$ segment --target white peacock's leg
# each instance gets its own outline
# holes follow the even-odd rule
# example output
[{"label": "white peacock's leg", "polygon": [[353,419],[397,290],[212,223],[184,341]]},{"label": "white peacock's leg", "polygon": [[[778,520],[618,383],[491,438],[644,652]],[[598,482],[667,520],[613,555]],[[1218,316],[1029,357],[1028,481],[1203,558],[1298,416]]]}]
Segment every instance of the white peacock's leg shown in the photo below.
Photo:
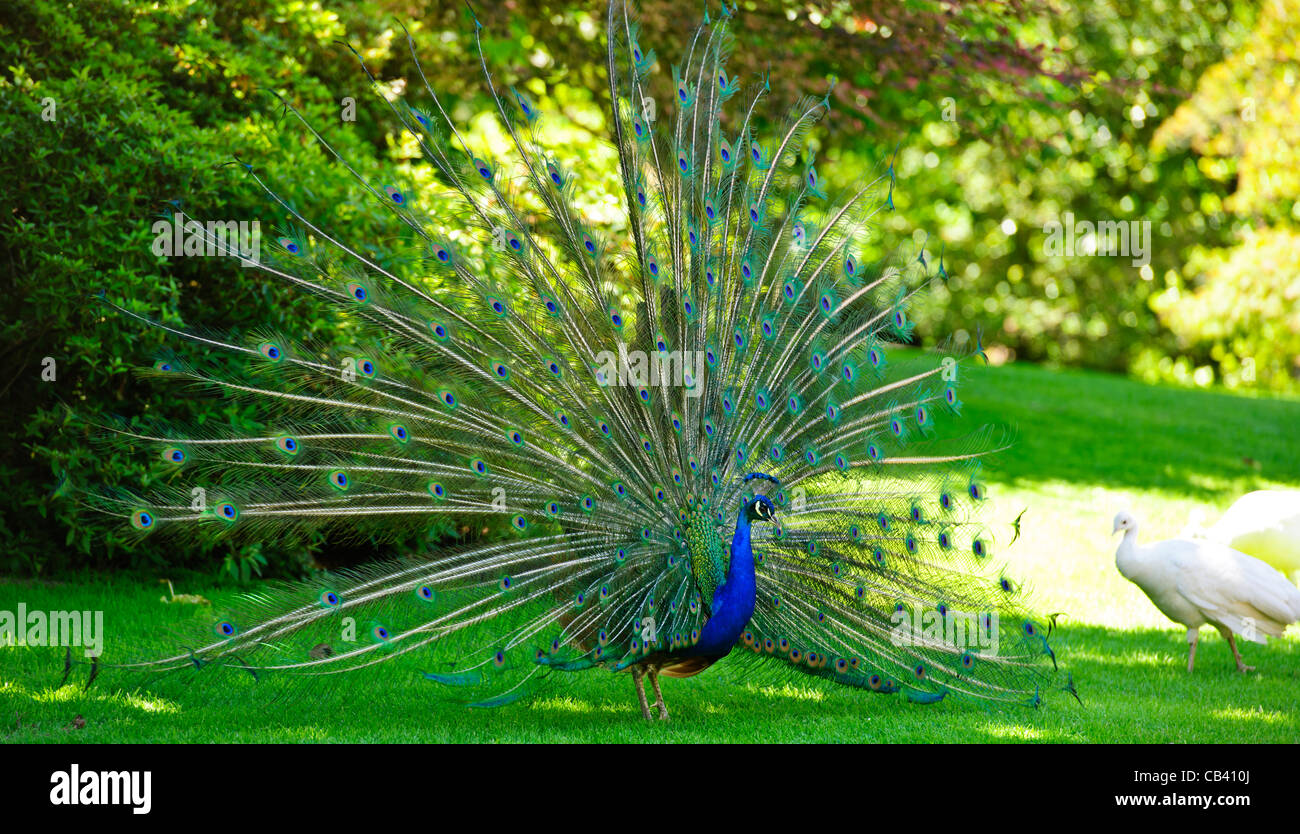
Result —
[{"label": "white peacock's leg", "polygon": [[649,673],[651,684],[656,697],[655,705],[659,710],[659,719],[666,720],[670,717],[660,688],[658,669],[652,668]]},{"label": "white peacock's leg", "polygon": [[1220,630],[1226,638],[1233,653],[1238,671],[1244,673],[1254,671],[1255,667],[1245,665],[1235,643],[1235,635],[1229,630],[1224,628]]},{"label": "white peacock's leg", "polygon": [[1190,674],[1193,670],[1195,657],[1199,634],[1199,629],[1194,627],[1188,628],[1187,637],[1189,645],[1188,670]]},{"label": "white peacock's leg", "polygon": [[650,711],[644,687],[644,670],[639,666],[632,667],[632,673],[640,705],[643,713],[643,717],[647,720],[652,720],[653,717]]}]

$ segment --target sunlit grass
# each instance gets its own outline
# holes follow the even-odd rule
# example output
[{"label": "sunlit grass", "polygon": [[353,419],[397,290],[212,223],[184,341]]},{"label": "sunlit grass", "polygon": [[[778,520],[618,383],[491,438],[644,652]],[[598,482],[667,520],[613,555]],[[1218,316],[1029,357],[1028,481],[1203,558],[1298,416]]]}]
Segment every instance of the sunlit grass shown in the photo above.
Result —
[{"label": "sunlit grass", "polygon": [[[1115,376],[1014,366],[973,371],[961,391],[973,423],[999,422],[1016,430],[1016,445],[989,468],[993,490],[987,517],[1009,571],[1031,589],[1037,610],[1061,613],[1052,645],[1076,683],[1083,705],[1061,692],[1048,692],[1041,710],[946,702],[926,707],[889,697],[801,684],[746,681],[743,666],[725,661],[700,677],[662,682],[672,719],[664,724],[642,721],[629,677],[596,672],[574,675],[571,687],[497,710],[470,709],[439,699],[443,692],[426,682],[381,672],[354,675],[321,692],[287,691],[270,682],[217,694],[198,690],[143,694],[119,691],[107,671],[90,691],[82,691],[85,669],[77,669],[71,685],[56,689],[63,657],[53,649],[0,649],[0,738],[12,741],[312,742],[829,741],[916,742],[1300,742],[1300,628],[1264,647],[1246,643],[1242,651],[1258,673],[1238,674],[1226,643],[1208,628],[1201,639],[1195,674],[1186,673],[1186,636],[1114,569],[1111,518],[1120,507],[1136,513],[1145,542],[1178,534],[1197,510],[1211,520],[1244,491],[1271,486],[1300,486],[1300,402],[1244,398],[1219,393],[1148,387]],[[33,609],[104,609],[109,655],[122,656],[144,635],[164,634],[194,613],[189,606],[159,603],[158,586],[118,578],[107,582],[0,584],[0,610],[24,601]],[[177,593],[200,593],[219,603],[230,591],[178,586]],[[1010,548],[1010,522],[1025,509],[1020,540]]]}]

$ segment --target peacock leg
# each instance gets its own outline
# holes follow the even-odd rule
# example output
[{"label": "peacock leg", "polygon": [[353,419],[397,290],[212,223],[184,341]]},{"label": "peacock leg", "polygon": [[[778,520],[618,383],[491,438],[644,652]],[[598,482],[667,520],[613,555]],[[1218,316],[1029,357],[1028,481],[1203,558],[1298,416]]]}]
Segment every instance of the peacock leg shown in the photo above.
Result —
[{"label": "peacock leg", "polygon": [[1239,652],[1235,644],[1235,635],[1229,630],[1225,628],[1221,630],[1226,638],[1233,653],[1237,668],[1239,672],[1244,673],[1255,671],[1255,667],[1245,665]]},{"label": "peacock leg", "polygon": [[647,720],[652,720],[652,715],[650,711],[644,687],[644,680],[645,670],[640,666],[635,666],[631,669],[636,689],[643,716]]},{"label": "peacock leg", "polygon": [[1193,670],[1196,650],[1199,634],[1199,629],[1194,627],[1188,628],[1187,638],[1189,645],[1188,670],[1190,674]]},{"label": "peacock leg", "polygon": [[668,720],[669,714],[660,688],[658,668],[652,667],[648,673],[650,678],[651,684],[656,697],[655,706],[657,706],[659,711],[659,718],[662,720]]}]

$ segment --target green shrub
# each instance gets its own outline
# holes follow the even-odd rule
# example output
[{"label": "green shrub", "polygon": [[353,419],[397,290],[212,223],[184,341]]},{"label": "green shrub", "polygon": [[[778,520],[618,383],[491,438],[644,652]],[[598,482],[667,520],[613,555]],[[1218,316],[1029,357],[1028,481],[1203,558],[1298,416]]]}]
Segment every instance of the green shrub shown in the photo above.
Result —
[{"label": "green shrub", "polygon": [[[117,523],[82,506],[77,491],[102,484],[137,488],[148,481],[147,467],[125,447],[92,443],[95,430],[119,412],[132,428],[160,416],[196,426],[212,420],[247,426],[254,416],[236,402],[193,398],[187,390],[136,377],[131,368],[149,365],[165,342],[163,333],[95,302],[94,293],[166,325],[216,329],[278,327],[327,344],[340,334],[326,309],[311,299],[295,298],[229,258],[160,258],[153,253],[153,224],[173,200],[192,218],[259,221],[269,240],[283,220],[233,159],[246,160],[305,212],[342,220],[361,241],[392,237],[391,223],[379,208],[357,197],[355,182],[295,125],[282,126],[280,105],[262,90],[286,90],[298,107],[368,174],[382,161],[385,139],[368,115],[369,92],[355,61],[331,42],[343,32],[333,16],[300,4],[112,3],[71,4],[19,0],[0,16],[0,130],[0,237],[8,286],[0,342],[7,364],[0,484],[6,494],[0,509],[0,571],[44,572],[72,567],[199,568],[223,564],[234,576],[247,576],[271,560],[276,571],[293,570],[293,559],[320,550],[319,540],[291,549],[197,541],[183,548],[127,536]],[[338,89],[358,100],[358,122],[341,125]],[[262,17],[259,29],[241,22],[256,10]]]}]

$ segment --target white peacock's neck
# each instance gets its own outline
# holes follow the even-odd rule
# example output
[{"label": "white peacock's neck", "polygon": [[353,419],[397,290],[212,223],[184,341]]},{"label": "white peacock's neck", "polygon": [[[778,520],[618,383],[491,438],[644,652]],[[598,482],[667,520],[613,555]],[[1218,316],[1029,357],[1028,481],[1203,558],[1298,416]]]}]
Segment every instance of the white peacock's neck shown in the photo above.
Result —
[{"label": "white peacock's neck", "polygon": [[1128,528],[1125,532],[1116,552],[1116,565],[1121,574],[1130,579],[1141,570],[1143,563],[1137,544],[1137,528]]}]

